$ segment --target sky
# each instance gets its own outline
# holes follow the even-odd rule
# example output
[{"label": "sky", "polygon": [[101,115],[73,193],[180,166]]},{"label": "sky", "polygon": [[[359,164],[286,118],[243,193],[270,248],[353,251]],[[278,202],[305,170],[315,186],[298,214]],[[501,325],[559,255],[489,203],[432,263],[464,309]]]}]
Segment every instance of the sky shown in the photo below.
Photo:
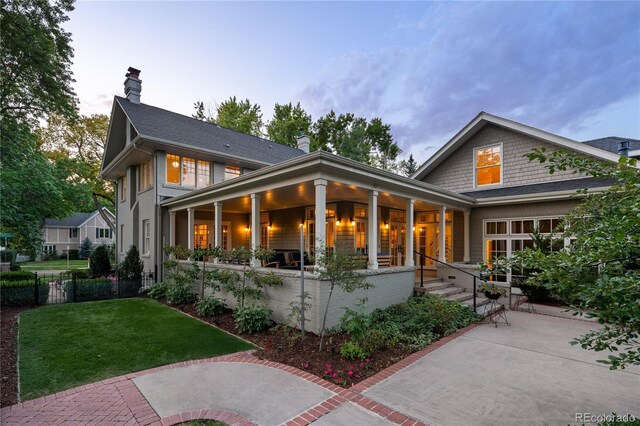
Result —
[{"label": "sky", "polygon": [[370,118],[379,117],[388,124],[404,158],[411,154],[422,163],[482,110],[580,141],[609,136],[640,138],[640,2],[190,2],[147,1],[131,2],[79,2],[64,27],[73,34],[75,87],[83,114],[110,113],[114,95],[124,95],[123,82],[129,65],[141,70],[142,102],[191,116],[195,100],[220,103],[233,95],[260,105],[265,123],[272,117],[274,103],[298,102],[316,119],[332,110]]}]

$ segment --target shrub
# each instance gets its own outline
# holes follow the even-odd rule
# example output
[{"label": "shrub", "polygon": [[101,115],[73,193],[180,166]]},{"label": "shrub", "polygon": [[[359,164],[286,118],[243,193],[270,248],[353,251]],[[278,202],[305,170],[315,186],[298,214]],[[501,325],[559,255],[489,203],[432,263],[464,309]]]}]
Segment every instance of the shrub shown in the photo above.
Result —
[{"label": "shrub", "polygon": [[89,278],[90,274],[89,275],[89,270],[85,269],[70,269],[65,272],[66,275],[71,275],[75,274],[77,278]]},{"label": "shrub", "polygon": [[76,249],[71,249],[59,255],[59,259],[62,260],[66,260],[67,258],[70,260],[76,260],[80,259],[78,253],[80,252]]},{"label": "shrub", "polygon": [[340,352],[341,356],[347,359],[352,360],[362,360],[366,358],[367,354],[363,348],[356,342],[352,341],[345,342],[340,348]]},{"label": "shrub", "polygon": [[9,270],[10,271],[20,271],[21,269],[22,268],[18,265],[14,263],[10,265]]},{"label": "shrub", "polygon": [[222,314],[227,307],[224,301],[210,296],[211,297],[199,298],[196,304],[196,310],[199,315],[206,317],[218,315]]},{"label": "shrub", "polygon": [[0,251],[0,262],[13,264],[16,260],[17,252],[16,250],[7,249],[5,250]]},{"label": "shrub", "polygon": [[195,302],[197,294],[193,292],[191,288],[188,284],[180,283],[176,283],[169,286],[166,297],[169,304],[176,305],[183,305]]},{"label": "shrub", "polygon": [[63,285],[67,298],[68,302],[74,301],[79,302],[97,300],[101,300],[113,298],[113,283],[107,278],[96,278],[94,279],[84,279],[76,281],[75,294],[75,301],[74,297],[73,280],[64,280]]},{"label": "shrub", "polygon": [[[0,301],[2,306],[29,306],[34,305],[35,293],[34,287],[35,283],[35,279],[30,279],[28,280],[0,281]],[[38,285],[38,303],[42,305],[46,304],[48,297],[48,293],[49,287],[48,283],[39,280]]]},{"label": "shrub", "polygon": [[240,332],[247,333],[255,333],[263,331],[269,328],[272,323],[269,318],[273,311],[263,306],[253,305],[246,305],[243,307],[236,307],[233,312],[233,316],[235,321],[236,326]]},{"label": "shrub", "polygon": [[142,285],[142,276],[144,264],[141,260],[136,246],[132,245],[127,252],[125,259],[120,266],[118,278],[119,278],[119,292],[120,296],[133,296],[138,294]]},{"label": "shrub", "polygon": [[78,254],[80,259],[85,259],[89,258],[91,254],[93,249],[93,245],[90,239],[87,236],[81,243],[79,247],[79,250]]},{"label": "shrub", "polygon": [[161,300],[166,298],[167,297],[167,293],[169,289],[169,285],[165,283],[161,282],[155,284],[150,288],[148,293],[149,297],[150,297],[156,300]]},{"label": "shrub", "polygon": [[111,265],[110,263],[106,245],[100,245],[91,253],[90,260],[90,269],[91,275],[101,276],[105,276],[110,274],[111,270]]},{"label": "shrub", "polygon": [[8,272],[4,272],[0,273],[0,281],[24,281],[31,280],[31,284],[34,284],[35,275],[33,272],[27,271],[12,271]]}]

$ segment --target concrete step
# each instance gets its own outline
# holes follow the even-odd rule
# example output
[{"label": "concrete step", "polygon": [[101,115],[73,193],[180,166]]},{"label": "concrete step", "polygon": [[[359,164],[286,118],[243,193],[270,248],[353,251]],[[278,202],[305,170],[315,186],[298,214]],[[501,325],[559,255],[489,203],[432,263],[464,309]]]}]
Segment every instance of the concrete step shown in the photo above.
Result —
[{"label": "concrete step", "polygon": [[[478,295],[476,299],[476,306],[480,306],[485,305],[489,303],[489,301],[486,297]],[[470,299],[460,302],[468,306],[473,307],[473,298],[471,297]],[[469,293],[469,294],[473,295],[470,293]]]},{"label": "concrete step", "polygon": [[496,305],[491,310],[491,305],[487,303],[485,303],[485,304],[477,306],[477,314],[483,317],[486,317],[499,310],[503,309],[505,307],[502,304]]},{"label": "concrete step", "polygon": [[[424,277],[423,281],[425,285],[429,283],[436,282],[442,282],[443,280],[443,278],[433,277]],[[421,282],[419,277],[416,277],[415,281],[413,282],[417,285],[420,285]]]},{"label": "concrete step", "polygon": [[[438,290],[449,288],[454,286],[454,284],[449,282],[439,281],[433,281],[435,282],[425,283],[424,287],[422,287],[423,291],[429,292],[433,291]],[[416,287],[420,288],[418,284]]]},{"label": "concrete step", "polygon": [[450,287],[434,290],[430,290],[426,293],[446,298],[450,296],[465,292],[463,288],[453,286],[453,284],[452,283]]},{"label": "concrete step", "polygon": [[465,291],[445,297],[446,300],[452,301],[463,302],[467,300],[469,300],[473,298],[473,294]]}]

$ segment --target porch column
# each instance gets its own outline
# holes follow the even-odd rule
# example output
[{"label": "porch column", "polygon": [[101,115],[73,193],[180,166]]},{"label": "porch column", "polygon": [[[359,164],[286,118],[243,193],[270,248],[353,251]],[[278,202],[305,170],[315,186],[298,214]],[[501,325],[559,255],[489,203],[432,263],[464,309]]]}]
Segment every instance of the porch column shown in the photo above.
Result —
[{"label": "porch column", "polygon": [[464,217],[464,249],[463,262],[470,262],[470,211],[466,209],[463,213]]},{"label": "porch column", "polygon": [[195,209],[193,208],[189,208],[187,209],[188,219],[187,224],[188,228],[187,232],[188,238],[188,247],[186,247],[190,250],[194,250],[194,233],[195,213]]},{"label": "porch column", "polygon": [[406,216],[405,247],[406,252],[405,255],[405,266],[414,266],[414,234],[413,230],[414,224],[414,209],[415,199],[411,198],[406,200]]},{"label": "porch column", "polygon": [[[260,212],[260,195],[255,193],[251,195],[251,206],[252,210],[251,217],[251,245],[252,249],[256,249],[260,247],[261,243]],[[260,260],[254,257],[251,261],[251,265],[254,267],[260,267],[261,265]]]},{"label": "porch column", "polygon": [[373,190],[369,192],[368,213],[368,222],[369,236],[368,247],[369,269],[378,269],[377,255],[378,249],[378,231],[377,204],[378,191]]},{"label": "porch column", "polygon": [[[221,248],[222,244],[222,202],[214,202],[214,247],[218,247]],[[215,259],[214,262],[217,263],[219,259]]]},{"label": "porch column", "polygon": [[446,262],[446,229],[446,207],[442,206],[439,210],[439,239],[438,243],[439,247],[439,251],[438,260],[442,262]]},{"label": "porch column", "polygon": [[176,217],[176,213],[170,210],[169,215],[169,246],[174,248],[175,244],[175,235]]},{"label": "porch column", "polygon": [[327,181],[324,179],[314,179],[315,191],[315,254],[316,258],[323,255],[326,247],[326,197]]}]

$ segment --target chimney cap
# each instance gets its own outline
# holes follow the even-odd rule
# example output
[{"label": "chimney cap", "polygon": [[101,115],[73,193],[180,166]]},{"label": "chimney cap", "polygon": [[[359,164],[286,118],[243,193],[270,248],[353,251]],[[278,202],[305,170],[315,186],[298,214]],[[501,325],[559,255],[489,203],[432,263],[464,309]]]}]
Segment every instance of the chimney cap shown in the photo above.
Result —
[{"label": "chimney cap", "polygon": [[126,75],[124,76],[129,77],[138,78],[139,74],[140,74],[141,70],[135,68],[130,66],[127,71],[128,71]]}]

